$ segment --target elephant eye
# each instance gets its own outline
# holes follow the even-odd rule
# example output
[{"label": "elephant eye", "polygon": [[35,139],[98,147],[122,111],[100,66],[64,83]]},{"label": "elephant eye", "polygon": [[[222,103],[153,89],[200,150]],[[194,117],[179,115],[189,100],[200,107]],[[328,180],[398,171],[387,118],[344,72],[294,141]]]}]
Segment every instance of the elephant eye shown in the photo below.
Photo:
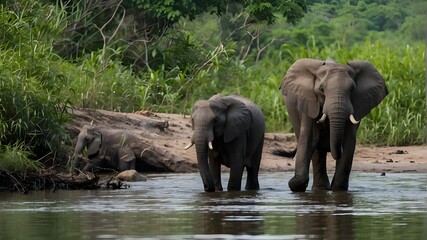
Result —
[{"label": "elephant eye", "polygon": [[322,92],[323,94],[324,90],[324,86],[323,88],[322,84],[319,88],[320,92]]}]

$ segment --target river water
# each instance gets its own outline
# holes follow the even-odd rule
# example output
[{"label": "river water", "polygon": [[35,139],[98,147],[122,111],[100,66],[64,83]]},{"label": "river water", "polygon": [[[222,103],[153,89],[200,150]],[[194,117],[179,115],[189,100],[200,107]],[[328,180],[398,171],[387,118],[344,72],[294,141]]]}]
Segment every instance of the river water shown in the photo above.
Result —
[{"label": "river water", "polygon": [[[292,173],[262,173],[259,178],[261,190],[256,191],[206,193],[202,191],[202,183],[198,172],[189,174],[172,174],[150,175],[147,182],[131,183],[131,188],[118,190],[35,192],[24,195],[17,193],[0,193],[0,239],[241,239],[427,239],[427,174],[411,173],[389,173],[385,176],[375,173],[352,173],[349,192],[340,193],[322,192],[291,193],[287,186],[287,181],[292,177]],[[224,186],[229,174],[224,174]]]}]

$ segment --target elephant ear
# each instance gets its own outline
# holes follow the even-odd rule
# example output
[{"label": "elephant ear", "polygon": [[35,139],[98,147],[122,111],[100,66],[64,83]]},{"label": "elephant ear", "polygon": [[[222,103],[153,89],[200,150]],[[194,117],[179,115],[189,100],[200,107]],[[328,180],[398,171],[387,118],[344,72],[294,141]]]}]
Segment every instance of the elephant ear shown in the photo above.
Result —
[{"label": "elephant ear", "polygon": [[374,66],[370,63],[366,61],[351,61],[347,63],[355,72],[354,80],[356,85],[356,88],[352,94],[351,101],[353,106],[355,119],[359,120],[365,116],[375,107],[387,96],[388,92],[384,79]]},{"label": "elephant ear", "polygon": [[295,62],[288,70],[282,81],[280,88],[283,95],[288,97],[295,101],[297,109],[301,112],[308,115],[312,118],[316,118],[319,114],[320,109],[321,105],[315,91],[316,76],[315,74],[317,70],[324,62],[319,60],[311,59],[300,59]]},{"label": "elephant ear", "polygon": [[227,106],[226,115],[226,121],[224,129],[224,142],[228,143],[237,137],[244,132],[248,130],[252,123],[252,114],[249,108],[242,102],[232,97],[224,97],[219,100]]},{"label": "elephant ear", "polygon": [[209,98],[209,100],[217,100],[222,98],[225,97],[222,93],[217,93],[219,94],[216,94]]},{"label": "elephant ear", "polygon": [[92,136],[92,140],[89,144],[88,149],[88,156],[89,158],[94,156],[98,154],[101,148],[102,142],[102,134],[98,131],[94,129],[90,130],[88,130],[88,135],[90,135]]}]

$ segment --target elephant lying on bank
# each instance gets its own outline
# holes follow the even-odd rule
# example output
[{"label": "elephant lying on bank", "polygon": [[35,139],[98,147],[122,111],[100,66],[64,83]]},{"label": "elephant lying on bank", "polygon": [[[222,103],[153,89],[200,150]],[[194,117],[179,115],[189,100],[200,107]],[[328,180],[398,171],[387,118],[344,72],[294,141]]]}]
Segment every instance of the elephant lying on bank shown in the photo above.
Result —
[{"label": "elephant lying on bank", "polygon": [[[295,62],[288,70],[281,83],[281,89],[288,114],[297,138],[297,148],[295,168],[295,175],[289,182],[289,186],[292,191],[305,191],[309,181],[309,165],[311,159],[313,166],[313,189],[331,189],[335,191],[347,191],[356,143],[356,134],[360,120],[382,101],[388,93],[384,79],[371,63],[364,61],[351,61],[346,64],[339,64],[331,60],[323,61],[312,59],[302,59]],[[331,185],[327,176],[326,163],[326,157],[329,150],[336,161],[336,169]]]},{"label": "elephant lying on bank", "polygon": [[[136,156],[140,155],[140,147],[138,148],[136,144],[140,143],[139,138],[135,135],[122,130],[115,130],[107,128],[95,127],[96,126],[85,125],[81,130],[78,136],[78,140],[74,151],[73,168],[75,174],[79,169],[85,171],[100,169],[112,169],[122,171],[131,169],[135,169],[136,160]],[[87,150],[88,160],[84,163],[82,154],[85,147]]]},{"label": "elephant lying on bank", "polygon": [[264,139],[265,125],[265,121],[261,110],[253,103],[249,100],[239,95],[235,94],[228,96],[217,94],[212,97],[208,100],[201,100],[196,102],[191,115],[192,125],[194,131],[190,144],[185,148],[188,149],[195,143],[199,170],[204,186],[204,191],[222,191],[221,176],[221,164],[230,168],[230,176],[227,189],[241,191],[241,181],[244,168],[246,168],[247,176],[246,189],[259,189],[258,174],[262,153]]}]

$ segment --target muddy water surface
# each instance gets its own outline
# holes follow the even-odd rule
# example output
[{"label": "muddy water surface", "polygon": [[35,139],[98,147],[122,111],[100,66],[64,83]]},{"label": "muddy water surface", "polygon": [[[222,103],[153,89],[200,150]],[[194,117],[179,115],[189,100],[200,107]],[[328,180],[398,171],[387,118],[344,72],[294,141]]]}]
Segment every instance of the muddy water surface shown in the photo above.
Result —
[{"label": "muddy water surface", "polygon": [[[132,183],[129,189],[119,190],[35,192],[26,195],[5,193],[0,193],[0,239],[424,239],[427,234],[427,174],[407,173],[390,173],[385,176],[375,173],[352,173],[349,192],[344,193],[322,192],[290,193],[286,182],[292,177],[292,173],[263,173],[260,177],[261,190],[257,191],[206,193],[202,191],[201,179],[198,173],[186,174],[150,175],[148,182]],[[222,184],[226,185],[227,173]]]}]

